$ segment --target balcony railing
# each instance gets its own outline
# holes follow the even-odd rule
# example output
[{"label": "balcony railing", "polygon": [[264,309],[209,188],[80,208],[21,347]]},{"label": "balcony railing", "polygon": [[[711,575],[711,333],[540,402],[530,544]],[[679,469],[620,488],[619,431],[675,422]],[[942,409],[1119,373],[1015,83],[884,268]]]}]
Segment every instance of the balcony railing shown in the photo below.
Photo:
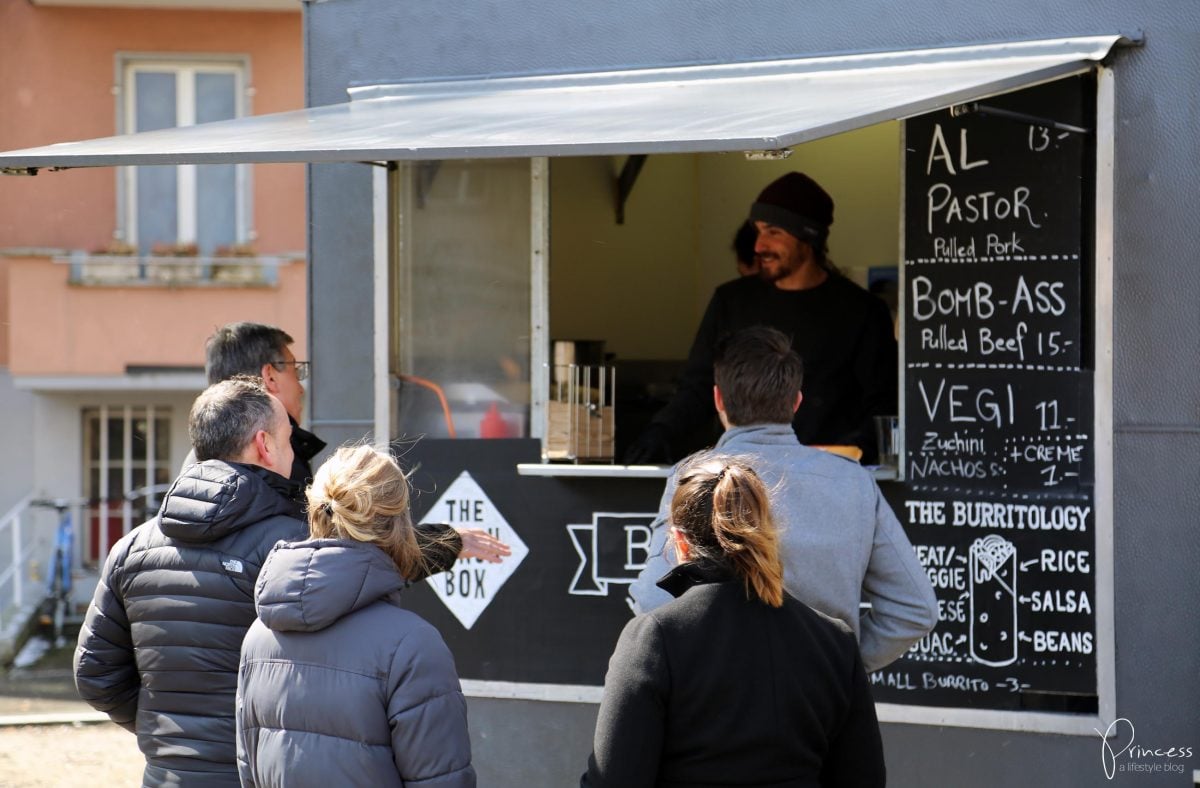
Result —
[{"label": "balcony railing", "polygon": [[37,558],[43,558],[39,531],[35,530],[34,518],[28,507],[33,495],[28,495],[0,518],[0,650],[17,636],[18,623],[26,619],[41,598],[42,588],[35,586],[31,564]]},{"label": "balcony railing", "polygon": [[77,252],[69,255],[53,257],[54,263],[70,265],[69,283],[77,285],[94,286],[270,287],[278,284],[278,266],[304,259],[302,255],[270,256],[239,256],[233,257],[199,256],[113,255]]}]

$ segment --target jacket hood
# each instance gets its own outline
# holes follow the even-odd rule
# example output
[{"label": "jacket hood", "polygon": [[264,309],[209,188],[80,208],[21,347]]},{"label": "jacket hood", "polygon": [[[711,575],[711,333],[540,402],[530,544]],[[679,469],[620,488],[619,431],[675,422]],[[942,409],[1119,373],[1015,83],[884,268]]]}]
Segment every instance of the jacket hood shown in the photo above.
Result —
[{"label": "jacket hood", "polygon": [[347,615],[381,599],[389,598],[397,603],[405,582],[394,562],[378,547],[348,540],[330,539],[314,539],[292,543],[281,542],[272,550],[262,568],[255,592],[256,607],[259,618],[268,628],[278,631],[317,631],[328,627]]},{"label": "jacket hood", "polygon": [[290,494],[292,486],[288,479],[259,466],[213,460],[207,460],[187,467],[166,494],[158,515],[159,528],[166,537],[182,541],[200,543],[214,541],[273,516],[283,515],[303,520],[303,511]]}]

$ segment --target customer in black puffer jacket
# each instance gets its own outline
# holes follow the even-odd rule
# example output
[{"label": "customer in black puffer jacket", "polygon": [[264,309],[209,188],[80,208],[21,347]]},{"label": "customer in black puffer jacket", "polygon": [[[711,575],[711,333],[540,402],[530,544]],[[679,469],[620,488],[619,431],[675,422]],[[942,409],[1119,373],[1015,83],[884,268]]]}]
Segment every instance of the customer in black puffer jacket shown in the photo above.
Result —
[{"label": "customer in black puffer jacket", "polygon": [[390,456],[364,446],[340,449],[319,470],[308,492],[311,540],[277,546],[265,563],[256,590],[257,619],[243,644],[237,702],[238,764],[243,786],[421,786],[425,788],[464,788],[475,785],[464,700],[451,655],[436,629],[399,605],[406,578],[426,575],[409,514],[408,484],[403,473]]},{"label": "customer in black puffer jacket", "polygon": [[169,490],[158,515],[121,539],[111,551],[82,628],[75,657],[75,682],[82,698],[136,735],[146,758],[143,785],[237,786],[234,703],[240,645],[254,617],[253,588],[265,557],[276,541],[302,538],[308,531],[286,475],[292,464],[288,417],[282,405],[255,381],[243,377],[211,386],[197,399],[190,414],[189,429],[197,455],[204,461],[188,467]]}]

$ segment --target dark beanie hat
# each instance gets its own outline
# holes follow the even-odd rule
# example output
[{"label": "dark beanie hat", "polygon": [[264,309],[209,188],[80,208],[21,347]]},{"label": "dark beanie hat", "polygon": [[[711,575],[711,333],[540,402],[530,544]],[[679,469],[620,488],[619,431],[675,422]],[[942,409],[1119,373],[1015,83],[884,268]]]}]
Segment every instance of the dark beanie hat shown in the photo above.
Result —
[{"label": "dark beanie hat", "polygon": [[823,244],[829,227],[833,222],[833,199],[814,180],[800,172],[790,172],[778,178],[763,189],[750,211],[750,221],[761,221],[780,227],[800,240],[812,244]]}]

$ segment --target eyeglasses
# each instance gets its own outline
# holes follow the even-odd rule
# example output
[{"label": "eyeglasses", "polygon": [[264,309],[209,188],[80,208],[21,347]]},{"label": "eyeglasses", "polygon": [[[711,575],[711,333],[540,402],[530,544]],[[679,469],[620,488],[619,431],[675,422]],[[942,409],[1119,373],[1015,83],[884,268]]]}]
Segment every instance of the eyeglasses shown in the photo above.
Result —
[{"label": "eyeglasses", "polygon": [[282,371],[282,368],[288,365],[293,365],[296,373],[296,377],[298,381],[303,381],[309,378],[311,362],[298,360],[286,361],[273,361],[272,364],[278,370]]}]

